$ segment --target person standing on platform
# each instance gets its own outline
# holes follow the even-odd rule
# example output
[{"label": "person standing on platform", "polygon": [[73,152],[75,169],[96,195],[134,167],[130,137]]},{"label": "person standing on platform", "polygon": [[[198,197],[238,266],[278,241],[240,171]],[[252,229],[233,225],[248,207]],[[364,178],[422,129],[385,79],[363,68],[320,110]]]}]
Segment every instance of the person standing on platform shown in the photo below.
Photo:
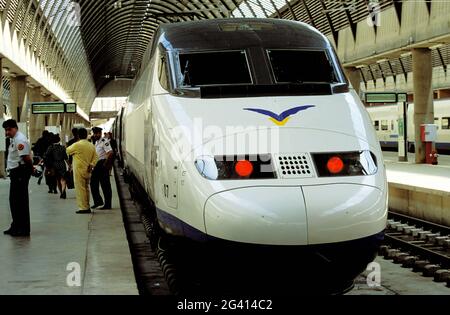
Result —
[{"label": "person standing on platform", "polygon": [[7,170],[9,171],[11,183],[9,197],[10,208],[13,221],[10,228],[4,232],[4,234],[14,236],[30,236],[30,230],[29,195],[28,186],[30,178],[34,171],[30,144],[25,135],[19,132],[17,122],[11,119],[4,122],[2,126],[5,130],[6,136],[10,139],[10,143],[8,149]]},{"label": "person standing on platform", "polygon": [[45,130],[42,133],[42,137],[37,140],[32,149],[33,153],[34,151],[34,156],[37,157],[42,158],[50,145],[51,145],[51,142],[49,138],[49,131]]},{"label": "person standing on platform", "polygon": [[60,144],[61,140],[59,134],[53,136],[53,143],[48,149],[44,156],[44,160],[51,160],[51,166],[49,166],[52,170],[59,190],[61,199],[66,199],[66,171],[67,173],[66,161],[68,161],[68,157],[66,153],[66,148]]},{"label": "person standing on platform", "polygon": [[72,131],[73,138],[68,141],[67,146],[68,147],[75,143],[79,141],[78,128],[73,128]]},{"label": "person standing on platform", "polygon": [[109,132],[107,137],[114,152],[114,154],[117,154],[117,142],[113,137],[112,132]]},{"label": "person standing on platform", "polygon": [[[99,159],[93,171],[90,186],[94,201],[93,209],[102,206],[101,210],[106,210],[111,209],[112,193],[109,175],[109,172],[112,166],[113,154],[113,150],[107,138],[102,138],[102,128],[94,127],[93,129],[93,137],[97,154]],[[99,191],[99,186],[100,184],[104,195],[104,203]]]},{"label": "person standing on platform", "polygon": [[[72,132],[73,138],[68,141],[66,147],[68,147],[75,143],[79,141],[78,129],[79,128],[75,127],[73,129],[72,127]],[[67,174],[66,173],[68,182],[69,183],[73,182],[73,177],[72,156],[69,156],[68,164],[69,168]]]},{"label": "person standing on platform", "polygon": [[[46,185],[50,188],[49,189],[48,193],[53,194],[57,194],[57,184],[56,175],[53,168],[53,164],[52,155],[48,156],[45,156],[46,150],[42,158],[44,163],[45,169],[44,173]],[[48,137],[50,145],[53,143],[53,139],[55,135],[49,131],[48,136]]]},{"label": "person standing on platform", "polygon": [[[44,155],[51,144],[49,131],[45,130],[44,130],[42,134],[42,137],[37,140],[32,149],[34,153],[34,157],[40,159],[38,160],[42,161]],[[39,177],[38,181],[38,185],[40,185],[43,178],[45,172],[42,172],[42,175]]]},{"label": "person standing on platform", "polygon": [[92,171],[97,161],[97,154],[94,145],[87,140],[87,130],[83,128],[78,129],[79,141],[73,144],[66,149],[68,155],[73,157],[73,167],[75,188],[77,201],[79,210],[76,213],[80,214],[91,213],[90,204],[89,184]]}]

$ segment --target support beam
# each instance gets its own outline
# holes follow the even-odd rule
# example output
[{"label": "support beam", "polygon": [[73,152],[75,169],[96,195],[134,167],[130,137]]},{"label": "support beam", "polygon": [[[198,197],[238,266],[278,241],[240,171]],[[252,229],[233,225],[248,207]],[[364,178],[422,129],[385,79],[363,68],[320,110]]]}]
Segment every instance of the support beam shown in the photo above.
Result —
[{"label": "support beam", "polygon": [[47,125],[52,126],[57,126],[57,114],[50,114],[49,120],[49,124]]},{"label": "support beam", "polygon": [[10,88],[11,102],[11,106],[10,110],[12,118],[19,122],[21,122],[22,107],[24,106],[25,97],[27,92],[27,87],[26,76],[18,76],[10,79]]},{"label": "support beam", "polygon": [[413,68],[414,102],[415,145],[415,159],[416,163],[426,163],[425,150],[425,144],[421,141],[420,132],[420,128],[421,124],[434,123],[433,89],[432,88],[432,51],[427,48],[417,48],[412,50]]},{"label": "support beam", "polygon": [[[64,114],[64,123],[62,127],[62,128],[64,131],[64,137],[70,139],[71,137],[71,130],[73,126],[74,122],[73,119],[72,114]],[[65,142],[65,139],[64,140]]]},{"label": "support beam", "polygon": [[[34,115],[30,112],[29,126],[30,138],[30,143],[32,144],[36,142],[42,134],[42,132],[45,128],[45,115],[40,114],[38,115]],[[39,102],[43,101],[43,99],[41,93],[41,89],[40,87],[36,87],[31,89],[30,90],[30,102]]]},{"label": "support beam", "polygon": [[361,72],[358,68],[354,67],[347,67],[343,70],[345,70],[346,75],[354,89],[357,94],[360,95],[360,88],[362,79],[361,76]]},{"label": "support beam", "polygon": [[66,140],[65,137],[67,134],[66,129],[67,117],[66,119],[67,114],[62,114],[60,115],[61,123],[61,135],[60,135],[63,146],[64,145],[66,144]]}]

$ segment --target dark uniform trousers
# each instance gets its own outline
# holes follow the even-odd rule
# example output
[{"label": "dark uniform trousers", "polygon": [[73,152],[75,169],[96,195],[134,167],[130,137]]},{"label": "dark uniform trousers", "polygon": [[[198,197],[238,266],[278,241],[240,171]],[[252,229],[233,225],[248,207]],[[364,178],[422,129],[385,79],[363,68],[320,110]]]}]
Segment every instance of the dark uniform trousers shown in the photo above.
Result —
[{"label": "dark uniform trousers", "polygon": [[29,193],[28,188],[29,182],[31,175],[31,171],[25,166],[20,166],[10,171],[10,179],[11,181],[9,198],[11,213],[13,221],[11,225],[11,229],[24,233],[30,233],[30,224],[29,201]]},{"label": "dark uniform trousers", "polygon": [[107,161],[104,159],[98,161],[92,173],[90,184],[91,190],[93,196],[94,202],[97,205],[103,204],[103,200],[100,194],[99,189],[99,185],[100,183],[104,196],[105,200],[104,205],[107,207],[111,207],[112,195],[110,180],[109,171],[103,164]]}]

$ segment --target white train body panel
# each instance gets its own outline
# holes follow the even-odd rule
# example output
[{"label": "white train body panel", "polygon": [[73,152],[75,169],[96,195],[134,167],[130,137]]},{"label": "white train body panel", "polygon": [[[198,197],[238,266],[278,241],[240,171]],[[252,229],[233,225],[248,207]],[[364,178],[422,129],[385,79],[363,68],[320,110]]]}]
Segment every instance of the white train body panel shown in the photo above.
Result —
[{"label": "white train body panel", "polygon": [[[156,207],[160,225],[170,234],[196,239],[204,236],[243,243],[271,245],[308,245],[341,242],[369,237],[380,232],[385,228],[387,213],[387,187],[384,164],[380,146],[369,115],[354,91],[329,95],[248,97],[238,98],[213,98],[209,99],[182,97],[174,95],[163,88],[158,77],[160,54],[157,50],[133,90],[123,122],[124,130],[125,165],[143,186]],[[211,180],[201,175],[194,163],[198,157],[231,156],[247,154],[271,154],[273,161],[280,155],[304,155],[310,162],[310,176],[284,178],[277,167],[277,177],[270,179],[249,179]],[[326,152],[350,152],[369,151],[376,157],[377,169],[376,174],[361,176],[319,177],[317,168],[312,161],[312,154]],[[306,105],[314,106],[290,117],[285,126],[279,126],[265,116],[246,109],[257,108],[279,113],[291,108]],[[239,145],[230,145],[243,137],[247,140]],[[194,137],[201,124],[201,137]],[[270,145],[255,145],[255,141],[265,143]]]}]

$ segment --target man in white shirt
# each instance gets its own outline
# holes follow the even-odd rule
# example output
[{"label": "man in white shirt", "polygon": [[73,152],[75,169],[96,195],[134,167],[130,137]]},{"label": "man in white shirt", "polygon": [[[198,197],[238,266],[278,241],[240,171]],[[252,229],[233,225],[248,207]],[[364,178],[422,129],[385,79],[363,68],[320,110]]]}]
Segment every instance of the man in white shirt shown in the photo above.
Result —
[{"label": "man in white shirt", "polygon": [[[109,140],[105,138],[102,138],[102,128],[95,127],[92,130],[93,134],[92,138],[95,142],[96,151],[98,156],[98,161],[92,173],[90,185],[92,194],[94,201],[93,209],[104,205],[101,210],[111,209],[112,195],[109,172],[112,166],[113,151],[110,144]],[[100,184],[104,195],[104,203],[99,191],[99,186]]]},{"label": "man in white shirt", "polygon": [[6,135],[10,140],[10,144],[8,148],[8,152],[7,169],[10,175],[11,184],[9,198],[10,208],[13,221],[10,228],[4,234],[15,236],[30,236],[30,230],[29,197],[28,190],[28,186],[30,178],[34,170],[32,161],[30,144],[25,135],[18,131],[18,126],[15,120],[10,119],[4,122],[2,126],[5,130]]}]

